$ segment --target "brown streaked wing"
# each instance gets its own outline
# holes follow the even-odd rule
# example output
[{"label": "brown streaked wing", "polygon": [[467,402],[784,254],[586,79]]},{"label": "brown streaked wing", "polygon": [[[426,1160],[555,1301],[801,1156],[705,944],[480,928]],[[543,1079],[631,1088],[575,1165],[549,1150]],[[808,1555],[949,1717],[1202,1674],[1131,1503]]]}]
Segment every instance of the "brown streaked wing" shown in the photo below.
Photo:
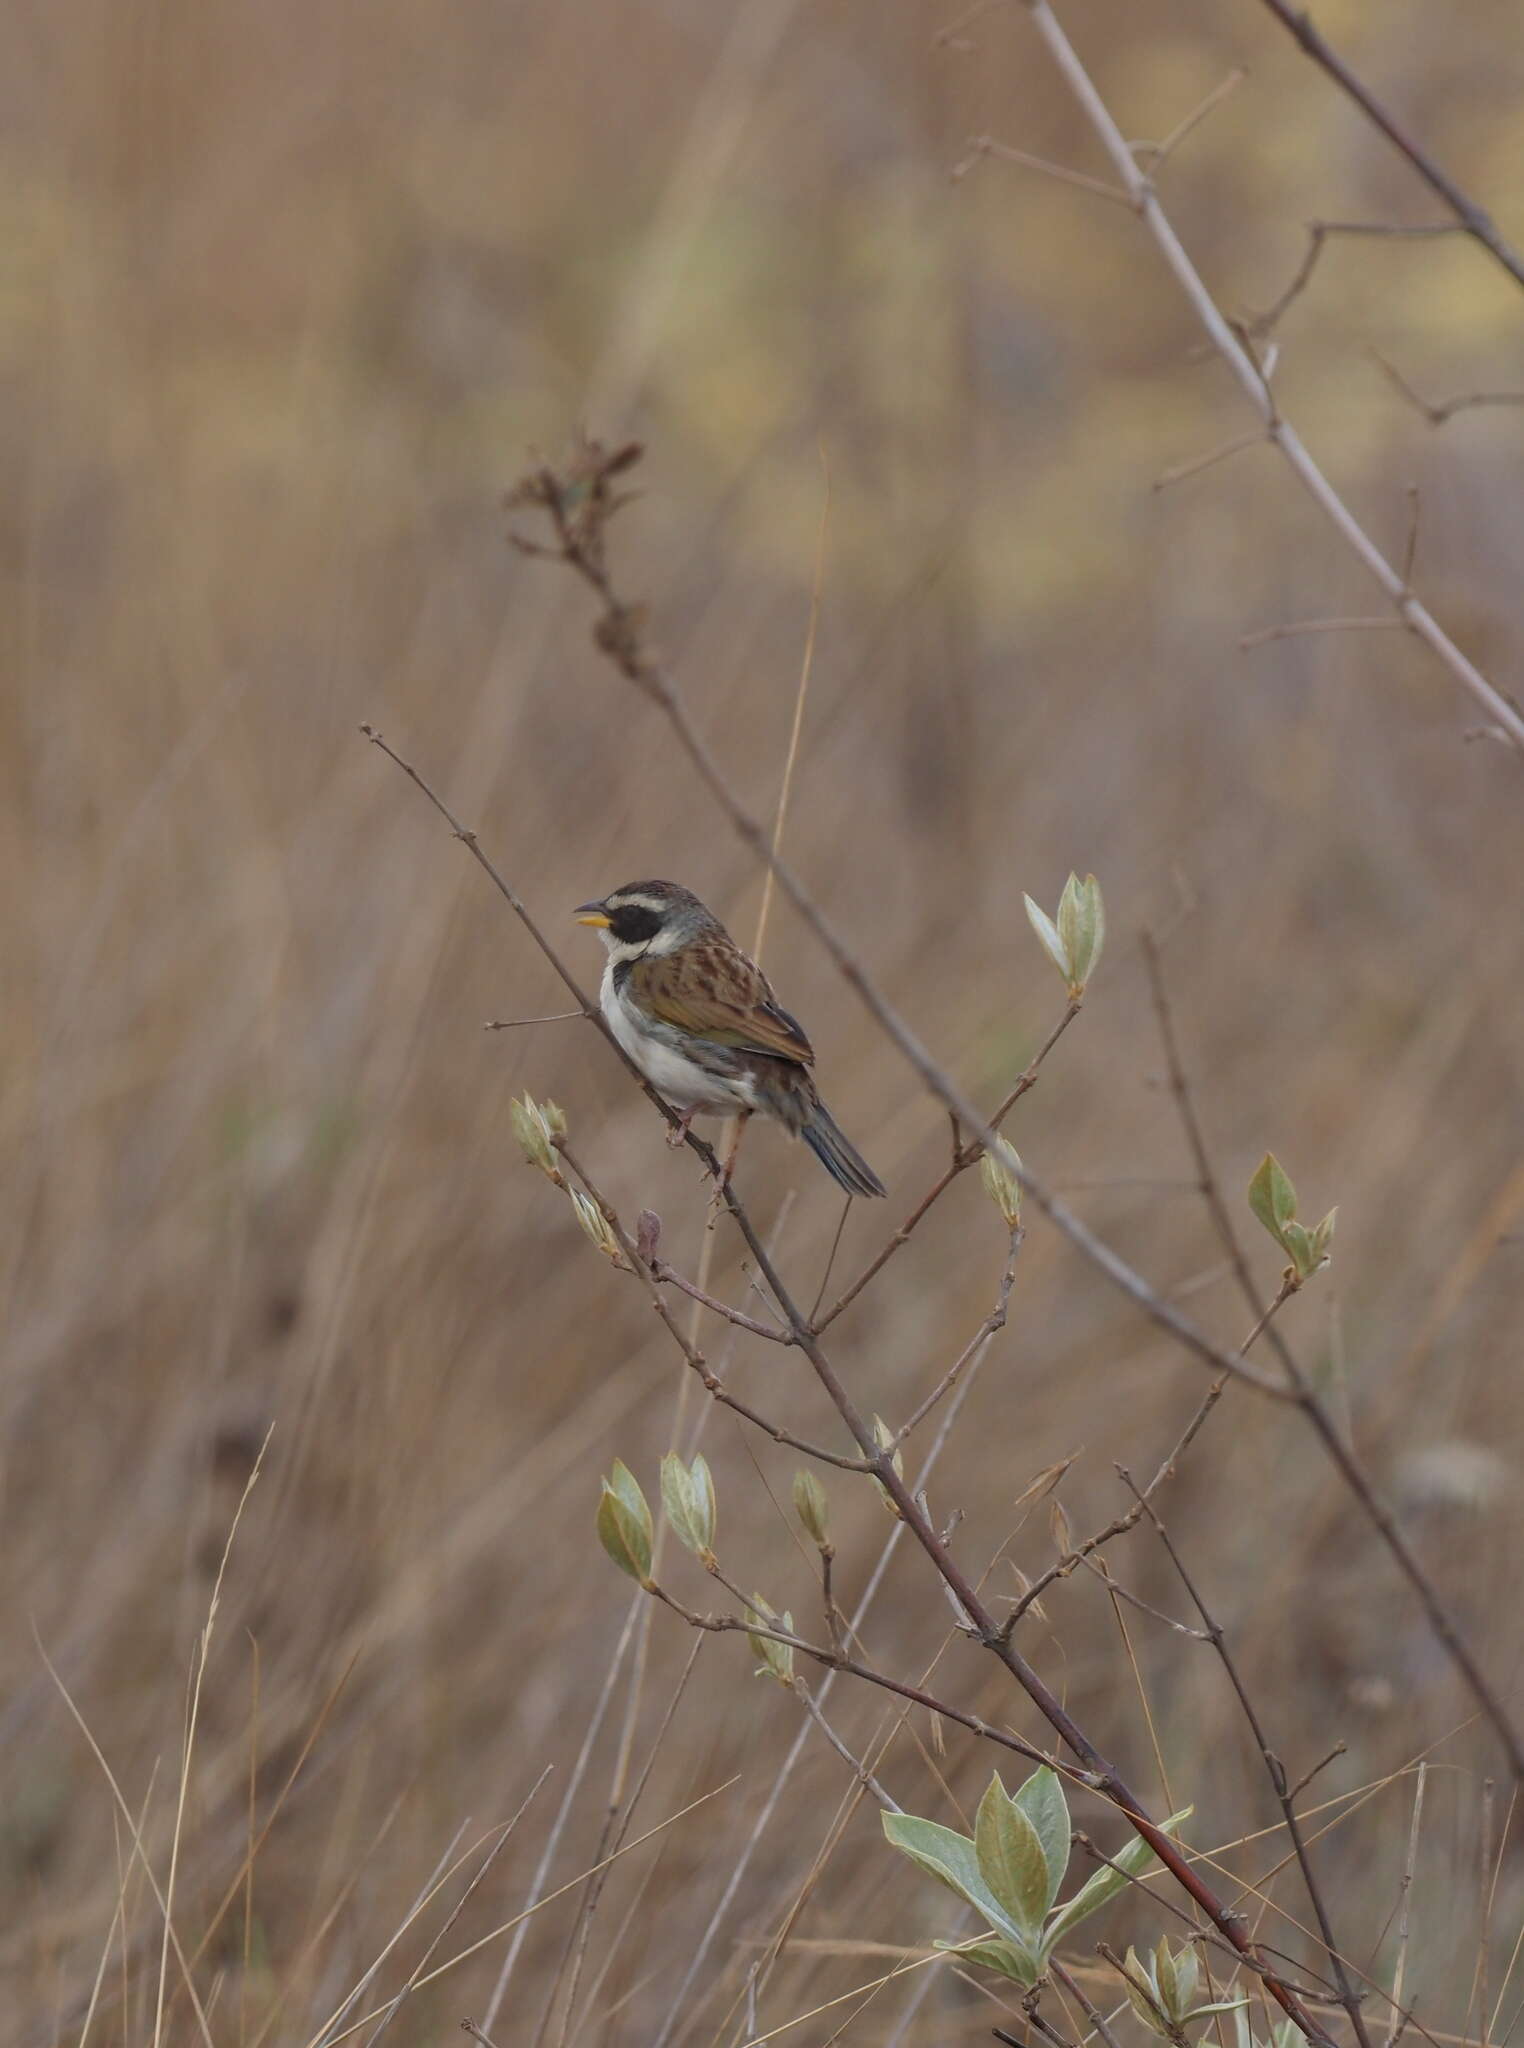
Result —
[{"label": "brown streaked wing", "polygon": [[777,1005],[763,973],[731,943],[717,944],[699,939],[672,956],[645,956],[632,963],[629,988],[637,1001],[661,1021],[718,1044],[770,1054],[803,1065],[813,1064],[813,1049],[800,1025]]}]

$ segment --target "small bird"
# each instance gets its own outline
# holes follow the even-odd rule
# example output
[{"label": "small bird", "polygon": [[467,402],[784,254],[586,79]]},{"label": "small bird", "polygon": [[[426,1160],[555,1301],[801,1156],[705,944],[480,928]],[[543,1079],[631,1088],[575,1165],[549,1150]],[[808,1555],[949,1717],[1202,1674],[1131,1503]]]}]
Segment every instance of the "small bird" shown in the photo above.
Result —
[{"label": "small bird", "polygon": [[882,1196],[887,1190],[838,1127],[820,1098],[811,1074],[814,1052],[800,1024],[779,1006],[764,975],[696,896],[676,883],[658,880],[629,884],[575,910],[576,920],[599,930],[608,954],[599,1000],[605,1020],[621,1047],[661,1095],[682,1113],[676,1143],[697,1114],[770,1116],[806,1143],[839,1185],[853,1195]]}]

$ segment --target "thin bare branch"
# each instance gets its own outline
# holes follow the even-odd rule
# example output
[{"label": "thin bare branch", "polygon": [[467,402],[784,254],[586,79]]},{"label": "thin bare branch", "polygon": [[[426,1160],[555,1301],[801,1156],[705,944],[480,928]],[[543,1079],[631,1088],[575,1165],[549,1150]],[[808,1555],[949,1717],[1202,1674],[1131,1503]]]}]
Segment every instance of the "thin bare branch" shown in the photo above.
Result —
[{"label": "thin bare branch", "polygon": [[1338,1991],[1360,2048],[1371,2048],[1360,1999],[1346,1968],[1344,1957],[1333,1935],[1329,1910],[1313,1868],[1284,1766],[1267,1741],[1260,1718],[1230,1650],[1223,1630],[1213,1617],[1166,1528],[1151,1504],[1138,1492],[1125,1468],[1118,1468],[1124,1483],[1134,1492],[1142,1512],[1147,1516],[1199,1615],[1238,1700],[1269,1777],[1292,1844]]},{"label": "thin bare branch", "polygon": [[690,1298],[737,1327],[749,1333],[786,1346],[792,1342],[788,1332],[749,1316],[712,1296],[679,1273],[664,1260],[652,1260],[648,1269],[652,1278],[660,1284],[672,1284]]},{"label": "thin bare branch", "polygon": [[567,1012],[535,1017],[500,1020],[488,1020],[483,1026],[484,1031],[493,1032],[521,1028],[532,1025],[552,1023],[584,1018],[586,1013],[580,1009]]},{"label": "thin bare branch", "polygon": [[807,1657],[824,1669],[845,1673],[887,1691],[1035,1763],[1047,1765],[1088,1790],[1100,1790],[1093,1773],[1058,1761],[1033,1745],[925,1690],[823,1645],[815,1644],[758,1616],[704,1615],[686,1607],[657,1582],[647,1589],[691,1627],[715,1634],[744,1633],[777,1643]]},{"label": "thin bare branch", "polygon": [[803,1681],[796,1678],[790,1682],[789,1689],[800,1702],[811,1719],[835,1751],[847,1764],[857,1781],[875,1800],[883,1811],[898,1812],[902,1810],[863,1761],[856,1757],[832,1727]]},{"label": "thin bare branch", "polygon": [[[598,1207],[623,1253],[625,1266],[641,1284],[655,1312],[712,1399],[743,1417],[777,1442],[788,1445],[816,1460],[851,1472],[873,1469],[868,1459],[838,1453],[793,1434],[729,1392],[669,1310],[638,1247],[625,1228],[616,1210],[592,1179],[584,1164],[570,1150],[563,1139],[556,1139],[556,1148]],[[777,1340],[789,1344],[798,1342],[797,1333],[791,1331]],[[759,1325],[758,1334],[774,1334]]]},{"label": "thin bare branch", "polygon": [[976,1358],[1005,1324],[1024,1232],[1017,1226],[1011,1233],[1009,1255],[1002,1275],[996,1304],[947,1371],[895,1435],[894,1444],[897,1448],[914,1432],[958,1381],[971,1361]]},{"label": "thin bare branch", "polygon": [[1085,1569],[1103,1585],[1111,1598],[1121,1600],[1173,1632],[1199,1642],[1211,1642],[1210,1635],[1185,1623],[1155,1607],[1127,1587],[1108,1569],[1103,1561],[1087,1556],[1083,1561]]},{"label": "thin bare branch", "polygon": [[991,156],[1033,171],[1059,182],[1133,210],[1135,203],[1127,192],[1102,180],[1057,164],[984,135],[970,138],[967,155],[953,168],[952,179],[959,182],[979,162]]},{"label": "thin bare branch", "polygon": [[1316,1763],[1312,1766],[1290,1787],[1290,1796],[1296,1798],[1330,1764],[1347,1752],[1347,1744],[1342,1738]]},{"label": "thin bare branch", "polygon": [[[1444,1596],[1433,1582],[1401,1528],[1278,1328],[1270,1327],[1270,1343],[1295,1399],[1350,1492],[1414,1591],[1432,1631],[1476,1699],[1509,1758],[1516,1782],[1524,1781],[1524,1741],[1462,1633]],[[1163,981],[1157,945],[1146,938],[1144,950],[1169,1069],[1171,1087],[1214,1223],[1246,1301],[1254,1302],[1254,1279],[1213,1173],[1185,1074]]]},{"label": "thin bare branch", "polygon": [[1314,26],[1309,13],[1289,0],[1261,0],[1306,53],[1360,109],[1404,157],[1434,193],[1452,210],[1461,228],[1487,250],[1516,283],[1524,286],[1524,258],[1506,242],[1488,213],[1449,176],[1368,89]]},{"label": "thin bare branch", "polygon": [[1232,94],[1248,75],[1245,67],[1235,67],[1167,134],[1162,142],[1132,141],[1129,146],[1134,156],[1144,162],[1149,176],[1154,178],[1172,154],[1219,105]]},{"label": "thin bare branch", "polygon": [[1238,436],[1211,452],[1172,467],[1160,473],[1153,481],[1151,488],[1155,493],[1200,474],[1239,453],[1266,444],[1267,438],[1261,431]]},{"label": "thin bare branch", "polygon": [[1241,651],[1248,651],[1260,646],[1292,638],[1351,632],[1371,632],[1403,630],[1403,621],[1383,615],[1321,618],[1303,621],[1284,622],[1252,631],[1239,637],[1238,646]]},{"label": "thin bare branch", "polygon": [[1103,2044],[1103,2048],[1119,2048],[1119,2044],[1106,2018],[1088,1997],[1076,1977],[1055,1955],[1050,1961],[1049,1968],[1056,1981],[1064,1988],[1080,2007],[1094,2032]]},{"label": "thin bare branch", "polygon": [[[1524,717],[1459,648],[1424,605],[1408,592],[1397,569],[1387,560],[1276,407],[1246,335],[1236,334],[1221,312],[1162,209],[1150,183],[1139,170],[1125,139],[1047,0],[1024,0],[1030,19],[1083,112],[1210,341],[1227,364],[1295,476],[1394,607],[1398,616],[1524,754]],[[1290,21],[1296,18],[1284,0],[1266,0]]]},{"label": "thin bare branch", "polygon": [[1429,240],[1461,232],[1458,226],[1450,223],[1409,225],[1377,223],[1314,220],[1306,224],[1308,243],[1299,266],[1285,289],[1269,308],[1249,316],[1245,323],[1248,332],[1259,339],[1267,336],[1306,289],[1331,238],[1340,236],[1390,239]]},{"label": "thin bare branch", "polygon": [[[1001,1625],[1008,1635],[1051,1585],[1068,1576],[1092,1555],[1132,1530],[1142,1517],[1142,1508],[1136,1504],[1058,1559],[1023,1591]],[[1151,1500],[1175,1474],[1179,1463],[1222,1396],[1229,1381],[1221,1374],[1211,1385],[1179,1437],[1144,1490],[1144,1500]],[[1268,1327],[1274,1316],[1297,1289],[1289,1280],[1283,1280],[1280,1290],[1258,1318],[1240,1348],[1246,1354]]]},{"label": "thin bare branch", "polygon": [[1442,401],[1431,401],[1423,397],[1386,357],[1376,350],[1370,349],[1372,358],[1402,398],[1434,427],[1441,427],[1457,414],[1470,409],[1501,407],[1506,408],[1524,407],[1524,391],[1476,390],[1459,394]]}]

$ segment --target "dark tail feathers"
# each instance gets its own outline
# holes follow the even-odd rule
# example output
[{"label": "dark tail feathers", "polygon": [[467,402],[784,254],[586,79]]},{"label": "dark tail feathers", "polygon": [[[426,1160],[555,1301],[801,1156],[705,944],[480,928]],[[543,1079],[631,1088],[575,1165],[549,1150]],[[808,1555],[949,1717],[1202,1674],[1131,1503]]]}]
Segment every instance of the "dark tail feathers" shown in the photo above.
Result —
[{"label": "dark tail feathers", "polygon": [[838,1184],[851,1195],[878,1197],[886,1195],[886,1189],[842,1132],[824,1105],[817,1099],[813,1105],[810,1118],[801,1131],[802,1138]]}]

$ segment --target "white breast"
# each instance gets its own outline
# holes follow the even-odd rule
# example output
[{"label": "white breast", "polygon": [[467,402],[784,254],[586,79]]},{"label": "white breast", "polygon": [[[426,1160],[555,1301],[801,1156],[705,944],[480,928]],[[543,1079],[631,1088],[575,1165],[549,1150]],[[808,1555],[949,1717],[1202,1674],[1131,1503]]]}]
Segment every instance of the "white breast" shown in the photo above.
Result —
[{"label": "white breast", "polygon": [[712,1074],[644,1030],[614,982],[612,961],[606,968],[600,990],[600,1008],[616,1040],[657,1091],[678,1110],[721,1115],[752,1106],[755,1092],[746,1080],[728,1081]]}]

